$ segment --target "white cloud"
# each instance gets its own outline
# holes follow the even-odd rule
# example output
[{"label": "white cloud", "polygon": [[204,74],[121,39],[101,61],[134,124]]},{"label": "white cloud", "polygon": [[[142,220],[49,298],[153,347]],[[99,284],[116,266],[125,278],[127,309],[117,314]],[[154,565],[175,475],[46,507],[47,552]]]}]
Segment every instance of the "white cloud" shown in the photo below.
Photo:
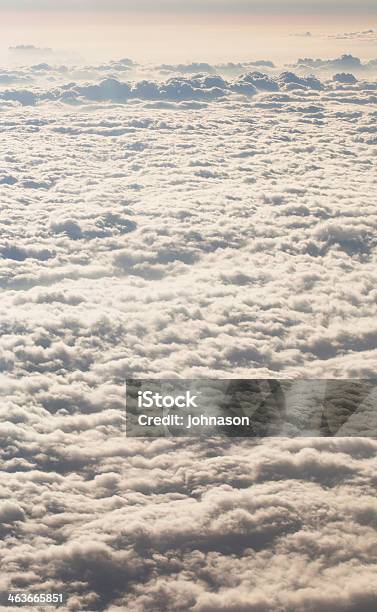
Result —
[{"label": "white cloud", "polygon": [[[321,77],[258,68],[201,75],[191,72],[151,77],[149,68],[128,66],[126,79],[115,62],[104,81],[103,66],[69,70],[32,70],[32,85],[2,87],[0,255],[1,308],[0,379],[4,403],[1,408],[0,549],[3,588],[69,591],[68,609],[153,610],[209,610],[372,610],[375,600],[375,443],[372,439],[228,440],[132,440],[125,437],[124,386],[125,376],[239,378],[264,377],[368,377],[376,374],[376,267],[375,154],[376,82],[370,81]],[[293,407],[310,429],[311,406],[300,393]],[[369,397],[360,416],[360,431],[364,436],[374,411]]]}]

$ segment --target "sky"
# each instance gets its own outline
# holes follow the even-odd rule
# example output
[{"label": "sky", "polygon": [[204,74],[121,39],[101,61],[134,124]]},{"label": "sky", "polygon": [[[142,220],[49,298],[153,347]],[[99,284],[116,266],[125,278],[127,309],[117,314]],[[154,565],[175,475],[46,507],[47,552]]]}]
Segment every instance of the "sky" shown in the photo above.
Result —
[{"label": "sky", "polygon": [[[63,9],[76,11],[80,10],[121,11],[154,11],[157,5],[159,10],[178,12],[192,12],[223,11],[227,13],[237,12],[252,13],[256,10],[266,12],[299,13],[308,13],[317,12],[330,13],[334,12],[371,13],[376,14],[376,6],[373,0],[363,0],[359,2],[352,0],[262,0],[158,0],[122,0],[65,0]],[[1,0],[1,8],[17,11],[29,10],[34,11],[44,10],[53,11],[62,11],[62,2],[55,0]]]},{"label": "sky", "polygon": [[[343,44],[338,40],[329,42],[328,36],[352,30],[363,30],[377,25],[377,4],[371,0],[353,1],[292,0],[288,1],[262,0],[152,0],[67,0],[63,3],[52,0],[0,0],[0,50],[3,58],[8,45],[33,44],[37,46],[48,46],[76,53],[86,60],[128,55],[140,61],[231,61],[269,58],[287,61],[295,59],[300,50],[309,56],[353,51],[349,44]],[[363,40],[359,55],[365,59],[377,56],[376,44]],[[309,31],[314,35],[298,42],[294,37]],[[359,47],[351,42],[355,50]]]}]

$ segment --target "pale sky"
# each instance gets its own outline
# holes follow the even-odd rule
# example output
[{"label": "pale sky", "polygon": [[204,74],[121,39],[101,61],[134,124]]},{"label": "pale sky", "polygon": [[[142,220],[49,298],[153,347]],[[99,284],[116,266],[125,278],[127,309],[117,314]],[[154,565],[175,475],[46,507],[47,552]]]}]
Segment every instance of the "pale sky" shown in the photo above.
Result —
[{"label": "pale sky", "polygon": [[297,14],[308,13],[343,13],[347,12],[377,14],[377,6],[375,0],[237,0],[66,0],[62,1],[58,0],[0,0],[1,10],[22,11],[28,10],[33,11],[47,10],[52,11],[90,10],[113,11],[131,11],[138,12],[143,11],[202,12],[244,12],[251,13],[255,11]]},{"label": "pale sky", "polygon": [[[363,58],[377,57],[376,40],[335,40],[328,37],[339,33],[377,28],[377,1],[371,0],[138,0],[0,0],[0,51],[3,59],[7,46],[31,44],[80,54],[85,60],[127,56],[140,61],[241,61],[252,59],[294,60],[299,56],[326,56],[352,52]],[[296,36],[309,31],[313,33],[311,37]]]}]

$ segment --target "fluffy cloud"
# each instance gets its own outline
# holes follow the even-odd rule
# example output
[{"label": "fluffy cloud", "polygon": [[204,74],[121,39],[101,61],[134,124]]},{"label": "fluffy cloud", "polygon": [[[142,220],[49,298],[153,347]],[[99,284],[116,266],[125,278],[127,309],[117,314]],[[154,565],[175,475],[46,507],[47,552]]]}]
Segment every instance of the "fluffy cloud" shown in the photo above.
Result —
[{"label": "fluffy cloud", "polygon": [[355,84],[357,81],[356,77],[352,74],[348,73],[338,73],[333,76],[333,80],[338,82],[343,83]]},{"label": "fluffy cloud", "polygon": [[363,62],[359,58],[349,54],[345,54],[340,57],[335,59],[326,59],[300,58],[294,67],[309,70],[307,69],[312,69],[327,72],[336,70],[355,71],[361,74],[371,71],[375,74],[375,60],[371,60],[367,62]]},{"label": "fluffy cloud", "polygon": [[[104,66],[69,69],[34,66],[31,86],[4,84],[1,90],[1,200],[0,281],[2,296],[0,313],[1,441],[0,515],[2,588],[64,589],[69,595],[68,610],[272,610],[371,610],[375,602],[375,441],[366,439],[248,441],[219,439],[134,441],[125,437],[124,401],[126,376],[207,378],[370,377],[376,370],[376,211],[375,207],[376,85],[374,80],[312,77],[309,71],[236,70],[231,74],[175,74],[162,80],[125,61],[127,81],[114,62],[104,80]],[[364,436],[373,411],[372,397],[365,405],[359,431]],[[311,411],[305,403],[302,419]]]},{"label": "fluffy cloud", "polygon": [[[229,96],[233,93],[239,93],[249,96],[265,91],[277,92],[281,89],[311,89],[318,90],[323,88],[321,82],[315,77],[303,78],[291,72],[283,72],[277,80],[263,73],[254,71],[242,75],[233,81],[227,81],[219,75],[213,75],[204,73],[189,77],[179,76],[172,77],[166,81],[160,82],[146,79],[129,83],[120,81],[115,78],[107,78],[98,83],[83,85],[76,83],[71,83],[50,91],[6,90],[0,93],[0,98],[7,100],[15,100],[26,106],[45,101],[59,101],[72,104],[85,101],[100,102],[114,102],[123,103],[134,100],[154,100],[158,101],[169,100],[177,102],[189,100],[201,100],[210,101]],[[40,67],[34,67],[36,73]]]},{"label": "fluffy cloud", "polygon": [[[68,85],[59,89],[81,104],[63,104],[64,94],[43,102],[41,92],[36,106],[4,106],[2,124],[4,165],[0,178],[2,194],[1,283],[3,290],[4,355],[16,354],[17,360],[5,359],[17,377],[25,370],[41,372],[51,368],[66,376],[81,364],[83,378],[90,377],[100,387],[102,380],[123,379],[126,374],[167,375],[178,371],[184,376],[303,375],[310,366],[312,376],[367,376],[374,370],[376,218],[373,204],[374,117],[376,97],[372,82],[324,81],[287,72],[274,79],[258,71],[232,81],[237,92],[228,92],[230,82],[220,76],[174,77],[165,82],[141,81],[131,85],[110,78],[97,85]],[[207,92],[227,92],[213,100]],[[255,92],[251,97],[238,93],[245,90]],[[127,104],[118,105],[123,96],[129,96]],[[17,324],[11,313],[17,307]]]},{"label": "fluffy cloud", "polygon": [[[20,443],[29,449],[29,463],[18,464],[19,474],[7,468],[1,478],[1,492],[17,500],[0,513],[11,526],[13,546],[9,549],[6,538],[0,549],[4,569],[2,580],[16,588],[64,589],[69,598],[67,609],[116,610],[250,610],[327,610],[331,604],[337,610],[371,610],[374,599],[376,505],[374,491],[376,443],[366,440],[273,441],[260,444],[248,441],[184,440],[131,441],[100,445],[98,436],[111,437],[112,423],[104,419],[88,424],[91,439],[96,438],[95,465],[88,454],[80,454],[83,444],[89,445],[84,431],[76,426],[68,433],[57,432],[65,449],[66,462],[53,463],[58,445],[56,432],[45,449],[51,464],[38,470],[34,464],[39,461],[37,433]],[[13,462],[8,451],[9,468]]]}]

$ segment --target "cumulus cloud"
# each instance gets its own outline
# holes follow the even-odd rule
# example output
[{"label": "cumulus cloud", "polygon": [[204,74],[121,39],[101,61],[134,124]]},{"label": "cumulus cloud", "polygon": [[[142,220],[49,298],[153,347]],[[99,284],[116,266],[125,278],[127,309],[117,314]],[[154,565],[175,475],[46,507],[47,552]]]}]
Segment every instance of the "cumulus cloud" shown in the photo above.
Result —
[{"label": "cumulus cloud", "polygon": [[[124,103],[135,100],[184,102],[185,101],[212,101],[238,94],[252,96],[260,92],[276,92],[281,90],[304,89],[322,90],[324,86],[316,76],[301,77],[292,72],[282,72],[279,77],[275,78],[258,71],[253,71],[242,74],[234,80],[228,81],[218,74],[203,73],[188,77],[182,76],[174,76],[165,81],[158,81],[146,79],[133,82],[124,82],[111,76],[97,83],[91,84],[69,83],[51,90],[39,91],[17,89],[0,91],[0,99],[17,101],[24,106],[30,106],[47,101],[62,102],[68,104],[78,104],[84,101]],[[46,70],[46,66],[34,66],[34,73]]]},{"label": "cumulus cloud", "polygon": [[[326,78],[313,65],[307,70],[284,70],[258,66],[246,70],[175,73],[150,76],[124,60],[125,72],[115,63],[70,69],[34,64],[30,86],[5,83],[1,88],[0,253],[1,314],[0,371],[2,397],[0,431],[0,514],[2,589],[64,590],[68,595],[67,610],[275,610],[372,610],[375,605],[376,443],[371,439],[311,439],[311,406],[301,389],[292,399],[296,415],[301,415],[308,438],[299,440],[157,439],[153,441],[125,439],[125,377],[250,378],[372,378],[376,369],[376,212],[375,208],[376,82],[341,63]],[[364,436],[373,416],[373,396],[364,402],[359,434]],[[331,402],[342,421],[335,394]],[[332,432],[330,419],[322,427]]]},{"label": "cumulus cloud", "polygon": [[310,69],[326,73],[333,71],[351,71],[361,75],[366,74],[369,72],[375,75],[376,71],[375,60],[371,60],[364,62],[361,59],[350,54],[343,54],[341,57],[333,59],[326,59],[300,58],[294,65],[295,68],[299,68],[307,70]]},{"label": "cumulus cloud", "polygon": [[[90,367],[95,379],[123,379],[126,373],[168,374],[179,370],[183,375],[248,376],[258,372],[273,378],[279,371],[292,375],[306,372],[309,364],[313,375],[367,376],[373,371],[375,300],[373,281],[376,224],[373,201],[373,164],[375,143],[373,82],[355,81],[347,75],[328,80],[282,72],[276,78],[256,70],[231,81],[214,74],[129,83],[113,78],[90,84],[68,83],[56,90],[33,92],[34,106],[17,106],[16,100],[7,100],[2,126],[5,165],[0,175],[3,204],[0,283],[4,290],[5,351],[17,353],[17,367],[8,358],[4,361],[19,372],[55,367],[64,376],[78,368]],[[94,339],[90,329],[105,318],[110,330]],[[45,316],[39,332],[34,331],[42,303]],[[19,321],[13,333],[12,306],[16,303]],[[25,102],[23,90],[13,91]],[[323,141],[324,130],[330,143]]]},{"label": "cumulus cloud", "polygon": [[[59,436],[65,448],[65,462],[41,470],[34,467],[42,452],[29,452],[29,464],[18,464],[19,473],[6,469],[1,477],[1,489],[19,500],[0,513],[12,526],[13,547],[9,550],[3,542],[1,554],[4,565],[2,580],[19,589],[36,585],[55,590],[63,587],[68,596],[67,609],[198,610],[268,610],[276,608],[291,611],[302,609],[325,610],[334,605],[337,610],[372,610],[374,596],[376,503],[374,494],[375,442],[366,440],[277,441],[260,444],[248,441],[188,440],[127,441],[127,445],[113,442],[112,446],[98,443],[98,434],[109,437],[113,421],[87,424],[90,439],[77,428]],[[81,447],[96,438],[95,468]],[[51,460],[57,456],[58,441],[54,433],[44,450]],[[17,437],[24,450],[38,446],[34,441]],[[81,455],[81,468],[76,462]],[[57,472],[57,465],[66,468]],[[9,469],[13,463],[8,455]]]},{"label": "cumulus cloud", "polygon": [[338,82],[341,83],[346,83],[353,84],[357,83],[357,78],[351,73],[346,73],[342,72],[344,73],[338,73],[333,76],[333,80]]},{"label": "cumulus cloud", "polygon": [[148,80],[137,81],[133,83],[122,82],[115,78],[107,78],[98,83],[83,85],[76,83],[72,83],[50,91],[36,92],[24,90],[6,90],[0,93],[0,98],[17,101],[25,106],[34,105],[38,102],[53,101],[75,104],[85,101],[125,103],[134,100],[169,101],[178,102],[195,100],[200,101],[213,101],[237,93],[251,96],[263,91],[279,91],[280,87],[284,89],[320,89],[324,87],[316,77],[300,77],[291,72],[283,72],[277,80],[260,72],[254,71],[242,75],[233,81],[227,81],[219,75],[199,74],[191,77],[175,76],[163,82]]}]

